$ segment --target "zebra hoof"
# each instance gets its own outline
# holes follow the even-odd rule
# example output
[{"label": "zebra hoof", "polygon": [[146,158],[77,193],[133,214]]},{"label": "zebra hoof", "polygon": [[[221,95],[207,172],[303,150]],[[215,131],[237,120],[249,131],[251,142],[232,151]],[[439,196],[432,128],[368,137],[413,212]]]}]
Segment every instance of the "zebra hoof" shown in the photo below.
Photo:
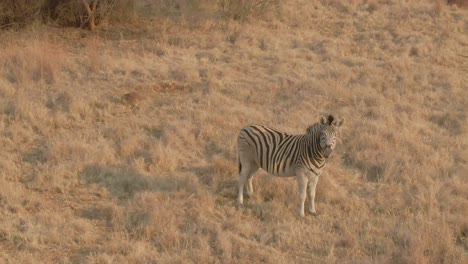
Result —
[{"label": "zebra hoof", "polygon": [[240,203],[236,203],[236,208],[239,209],[243,209],[244,208],[244,204]]}]

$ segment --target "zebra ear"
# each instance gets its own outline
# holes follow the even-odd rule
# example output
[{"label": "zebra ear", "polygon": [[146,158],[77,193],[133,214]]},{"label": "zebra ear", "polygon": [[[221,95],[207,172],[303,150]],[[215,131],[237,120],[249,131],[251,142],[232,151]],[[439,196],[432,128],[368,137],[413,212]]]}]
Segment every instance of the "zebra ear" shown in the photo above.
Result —
[{"label": "zebra ear", "polygon": [[337,127],[339,127],[344,123],[344,119],[339,119],[341,120],[335,120],[332,122],[332,126],[333,125]]},{"label": "zebra ear", "polygon": [[327,122],[328,122],[326,117],[322,115],[320,115],[320,123],[323,124],[327,124]]}]

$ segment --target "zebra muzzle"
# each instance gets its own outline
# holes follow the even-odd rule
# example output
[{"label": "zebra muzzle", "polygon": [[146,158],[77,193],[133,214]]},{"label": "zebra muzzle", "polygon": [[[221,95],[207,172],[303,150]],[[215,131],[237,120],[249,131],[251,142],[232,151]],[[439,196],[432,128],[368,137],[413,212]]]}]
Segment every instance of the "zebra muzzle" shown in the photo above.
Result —
[{"label": "zebra muzzle", "polygon": [[325,158],[329,158],[330,154],[331,156],[332,151],[331,147],[325,147],[323,150],[323,155]]}]

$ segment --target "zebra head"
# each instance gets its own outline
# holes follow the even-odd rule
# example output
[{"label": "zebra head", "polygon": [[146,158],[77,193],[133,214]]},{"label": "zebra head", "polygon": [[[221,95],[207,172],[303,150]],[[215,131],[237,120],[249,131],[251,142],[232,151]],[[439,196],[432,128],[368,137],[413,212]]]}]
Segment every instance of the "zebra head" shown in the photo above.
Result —
[{"label": "zebra head", "polygon": [[322,128],[319,135],[319,142],[322,153],[325,158],[329,157],[333,151],[336,145],[337,128],[341,126],[344,122],[344,119],[336,120],[331,114],[327,117],[320,115],[320,123]]}]

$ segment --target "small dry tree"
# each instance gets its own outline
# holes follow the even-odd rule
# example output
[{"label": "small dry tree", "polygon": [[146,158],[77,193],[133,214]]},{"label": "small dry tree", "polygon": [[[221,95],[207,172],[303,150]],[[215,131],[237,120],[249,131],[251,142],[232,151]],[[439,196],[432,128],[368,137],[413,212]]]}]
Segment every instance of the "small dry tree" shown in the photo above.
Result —
[{"label": "small dry tree", "polygon": [[89,29],[93,31],[95,30],[97,25],[96,22],[96,9],[98,1],[99,0],[94,0],[90,2],[87,0],[82,0],[84,6],[87,12],[88,16],[86,22],[88,25]]},{"label": "small dry tree", "polygon": [[82,21],[82,27],[86,26],[92,31],[94,31],[99,23],[105,19],[111,10],[114,6],[116,1],[114,0],[81,0],[85,8],[87,13],[87,17]]}]

